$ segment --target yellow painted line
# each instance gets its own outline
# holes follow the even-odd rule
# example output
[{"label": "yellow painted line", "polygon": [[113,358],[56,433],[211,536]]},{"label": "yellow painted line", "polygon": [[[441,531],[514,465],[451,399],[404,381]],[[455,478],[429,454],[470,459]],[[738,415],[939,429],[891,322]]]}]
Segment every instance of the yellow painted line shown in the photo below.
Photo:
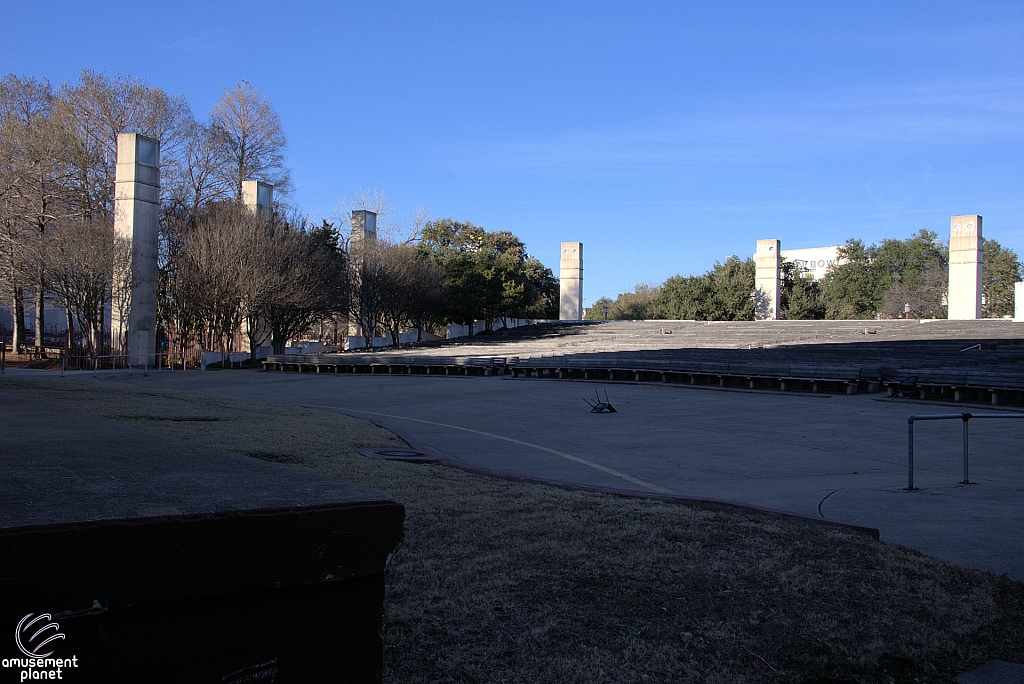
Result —
[{"label": "yellow painted line", "polygon": [[433,425],[480,435],[540,450],[598,470],[656,492],[669,494],[670,490],[642,480],[605,466],[564,452],[528,442],[483,431],[427,420],[371,411],[341,407],[306,405],[307,408],[334,409],[349,412],[361,413]]}]

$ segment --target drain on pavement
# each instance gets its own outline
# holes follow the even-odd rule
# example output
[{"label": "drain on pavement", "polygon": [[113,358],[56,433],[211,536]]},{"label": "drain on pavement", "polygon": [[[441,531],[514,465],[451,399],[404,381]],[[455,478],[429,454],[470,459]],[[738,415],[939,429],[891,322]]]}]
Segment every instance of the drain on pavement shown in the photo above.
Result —
[{"label": "drain on pavement", "polygon": [[359,453],[368,458],[414,462],[436,463],[442,459],[438,456],[428,454],[420,451],[404,449],[381,449],[359,448]]}]

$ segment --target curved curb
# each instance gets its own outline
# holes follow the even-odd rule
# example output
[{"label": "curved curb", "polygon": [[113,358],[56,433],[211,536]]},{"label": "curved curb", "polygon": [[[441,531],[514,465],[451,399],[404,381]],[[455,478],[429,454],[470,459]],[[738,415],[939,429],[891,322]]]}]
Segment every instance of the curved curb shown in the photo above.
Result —
[{"label": "curved curb", "polygon": [[764,513],[807,522],[846,529],[880,540],[879,529],[839,521],[759,506],[703,497],[691,497],[675,494],[666,494],[597,485],[585,485],[578,483],[548,478],[528,476],[475,466],[455,458],[439,453],[402,429],[381,420],[335,408],[303,406],[307,408],[335,413],[367,421],[391,432],[407,443],[411,449],[424,454],[428,458],[420,460],[476,473],[480,473],[508,480],[548,485],[570,490],[593,491],[634,498],[643,498],[692,505],[708,509],[725,508]]}]

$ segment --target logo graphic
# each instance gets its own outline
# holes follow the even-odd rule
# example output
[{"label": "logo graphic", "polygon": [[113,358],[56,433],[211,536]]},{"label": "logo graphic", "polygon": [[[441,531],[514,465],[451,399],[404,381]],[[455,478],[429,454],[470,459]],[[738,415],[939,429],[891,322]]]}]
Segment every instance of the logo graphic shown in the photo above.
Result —
[{"label": "logo graphic", "polygon": [[45,658],[53,654],[53,650],[44,654],[39,652],[48,644],[56,639],[65,640],[65,635],[59,632],[59,624],[51,621],[51,614],[41,614],[35,617],[31,613],[20,619],[16,629],[16,643],[21,652],[31,658]]}]

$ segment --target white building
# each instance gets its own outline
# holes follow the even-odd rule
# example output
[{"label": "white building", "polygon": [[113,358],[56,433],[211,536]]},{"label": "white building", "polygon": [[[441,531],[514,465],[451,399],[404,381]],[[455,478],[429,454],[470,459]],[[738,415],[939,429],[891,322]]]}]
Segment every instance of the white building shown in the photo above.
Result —
[{"label": "white building", "polygon": [[840,259],[838,254],[839,246],[828,246],[815,248],[783,250],[780,253],[782,260],[794,263],[797,267],[798,274],[809,274],[818,281],[824,278],[830,266],[842,264],[846,261]]}]

